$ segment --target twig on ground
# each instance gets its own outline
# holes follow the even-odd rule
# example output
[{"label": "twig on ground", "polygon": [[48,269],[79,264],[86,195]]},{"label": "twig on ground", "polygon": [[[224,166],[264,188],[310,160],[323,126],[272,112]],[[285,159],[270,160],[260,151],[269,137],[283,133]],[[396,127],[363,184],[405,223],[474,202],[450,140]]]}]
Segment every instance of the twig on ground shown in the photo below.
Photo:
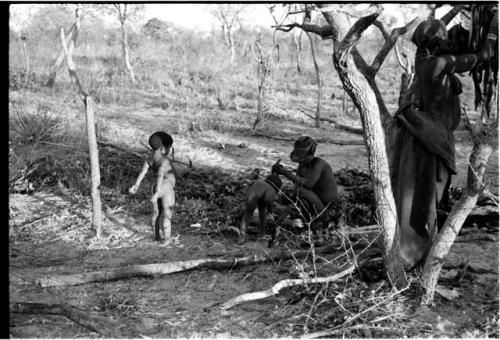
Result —
[{"label": "twig on ground", "polygon": [[323,283],[332,282],[340,279],[350,274],[355,270],[355,264],[350,264],[347,268],[340,272],[336,274],[327,277],[308,279],[292,279],[284,280],[280,281],[267,290],[256,292],[243,294],[232,299],[220,305],[220,309],[226,310],[243,303],[267,298],[274,295],[278,294],[282,289],[298,285],[309,284]]}]

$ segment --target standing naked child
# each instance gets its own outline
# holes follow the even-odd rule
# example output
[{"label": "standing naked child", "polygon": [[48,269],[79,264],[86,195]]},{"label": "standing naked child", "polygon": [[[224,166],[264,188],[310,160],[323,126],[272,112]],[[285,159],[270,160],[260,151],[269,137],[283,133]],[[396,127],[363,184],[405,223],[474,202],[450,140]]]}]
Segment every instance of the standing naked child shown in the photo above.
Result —
[{"label": "standing naked child", "polygon": [[170,151],[173,143],[173,138],[168,134],[162,131],[153,133],[149,139],[149,144],[153,150],[151,156],[146,160],[134,186],[129,189],[129,193],[134,194],[136,193],[150,166],[157,175],[156,183],[152,187],[152,193],[151,202],[153,205],[151,220],[151,227],[156,241],[161,241],[160,228],[162,232],[164,241],[170,239],[171,235],[171,221],[175,199],[175,194],[174,189],[176,182],[175,170],[169,159],[166,157]]}]

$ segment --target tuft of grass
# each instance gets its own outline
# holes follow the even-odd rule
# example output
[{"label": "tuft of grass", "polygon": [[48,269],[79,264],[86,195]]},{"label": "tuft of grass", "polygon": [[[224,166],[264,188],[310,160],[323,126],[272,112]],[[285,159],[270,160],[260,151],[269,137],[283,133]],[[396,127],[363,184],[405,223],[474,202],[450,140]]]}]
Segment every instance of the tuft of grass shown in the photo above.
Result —
[{"label": "tuft of grass", "polygon": [[10,107],[11,115],[10,124],[11,129],[16,133],[21,143],[28,144],[37,144],[42,141],[50,142],[54,141],[54,137],[61,134],[63,129],[60,118],[49,113],[49,109],[43,105],[38,105],[35,112],[28,112],[23,108],[13,103]]}]

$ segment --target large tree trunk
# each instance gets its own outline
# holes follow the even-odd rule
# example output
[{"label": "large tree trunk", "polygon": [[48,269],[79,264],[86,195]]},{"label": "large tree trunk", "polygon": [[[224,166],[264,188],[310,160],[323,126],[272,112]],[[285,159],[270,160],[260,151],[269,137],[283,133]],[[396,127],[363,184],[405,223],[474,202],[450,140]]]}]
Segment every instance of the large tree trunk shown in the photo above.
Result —
[{"label": "large tree trunk", "polygon": [[[397,288],[401,288],[407,285],[407,281],[399,252],[399,230],[396,207],[392,191],[384,135],[380,118],[380,111],[376,96],[368,81],[357,69],[350,51],[355,41],[346,40],[348,32],[350,25],[345,15],[333,12],[324,12],[323,15],[336,35],[337,41],[334,47],[333,62],[345,89],[352,99],[355,106],[359,110],[364,131],[364,137],[368,151],[369,159],[369,169],[373,184],[376,203],[377,217],[383,228],[384,256],[385,270],[388,281]],[[371,24],[378,16],[379,12],[359,22],[359,27]],[[339,37],[346,37],[339,43]],[[355,36],[351,34],[350,38],[355,40]]]},{"label": "large tree trunk", "polygon": [[483,179],[487,162],[492,151],[492,147],[487,140],[487,136],[474,137],[474,145],[472,153],[470,157],[467,180],[467,188],[463,193],[461,198],[453,207],[441,231],[432,245],[428,256],[425,263],[421,279],[421,304],[431,304],[433,300],[436,287],[441,269],[445,259],[448,254],[451,247],[460,231],[465,220],[475,206],[479,195],[483,192],[484,188]]},{"label": "large tree trunk", "polygon": [[123,55],[124,63],[129,73],[130,78],[133,83],[136,83],[135,75],[132,67],[130,63],[129,49],[127,31],[126,33],[125,24],[125,20],[120,20],[121,28],[121,33],[122,51]]}]

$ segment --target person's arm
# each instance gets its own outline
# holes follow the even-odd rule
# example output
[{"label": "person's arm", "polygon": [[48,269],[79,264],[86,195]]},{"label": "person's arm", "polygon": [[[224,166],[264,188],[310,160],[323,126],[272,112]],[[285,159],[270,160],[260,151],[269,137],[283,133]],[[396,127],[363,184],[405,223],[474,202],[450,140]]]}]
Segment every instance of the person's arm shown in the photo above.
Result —
[{"label": "person's arm", "polygon": [[300,177],[285,169],[283,169],[282,174],[289,179],[295,183],[309,190],[313,188],[320,178],[323,167],[320,161],[316,161],[310,172],[307,177]]},{"label": "person's arm", "polygon": [[147,161],[145,161],[142,169],[138,176],[138,177],[134,185],[129,189],[129,193],[134,194],[136,193],[139,187],[149,168],[149,165]]}]

